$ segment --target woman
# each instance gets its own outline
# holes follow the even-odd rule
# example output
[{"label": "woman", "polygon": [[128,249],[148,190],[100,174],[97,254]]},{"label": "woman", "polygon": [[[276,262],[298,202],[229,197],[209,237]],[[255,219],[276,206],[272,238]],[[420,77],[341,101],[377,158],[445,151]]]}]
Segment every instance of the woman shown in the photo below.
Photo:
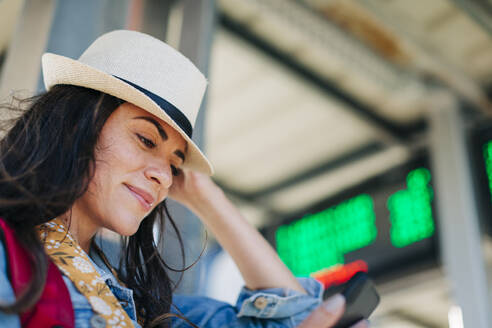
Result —
[{"label": "woman", "polygon": [[[147,35],[131,31],[114,31],[99,37],[77,61],[53,54],[43,55],[43,74],[47,92],[34,99],[28,110],[21,116],[0,143],[0,215],[3,219],[4,242],[0,244],[0,267],[1,323],[19,327],[19,313],[23,326],[44,326],[40,321],[49,291],[52,282],[61,276],[64,284],[56,285],[55,300],[62,312],[70,312],[77,327],[92,327],[168,326],[172,317],[173,326],[192,324],[201,327],[295,327],[320,303],[321,286],[312,279],[295,279],[261,235],[247,223],[210,178],[213,168],[191,139],[192,128],[206,87],[206,80],[191,62],[167,45]],[[159,255],[153,237],[155,222],[159,220],[162,238],[165,219],[175,226],[167,211],[165,200],[170,196],[195,212],[237,263],[246,283],[235,307],[205,298],[172,296],[172,285],[167,274],[168,267]],[[127,237],[122,251],[120,271],[116,272],[93,241],[96,234],[103,227]],[[31,283],[18,292],[12,268],[12,249],[9,228],[21,246],[29,252],[28,261],[32,269]],[[335,297],[327,306],[321,307],[304,322],[304,327],[325,327],[332,324],[343,310],[343,298]],[[63,295],[67,295],[69,311],[65,310]],[[330,318],[323,323],[317,323],[325,314]]]}]

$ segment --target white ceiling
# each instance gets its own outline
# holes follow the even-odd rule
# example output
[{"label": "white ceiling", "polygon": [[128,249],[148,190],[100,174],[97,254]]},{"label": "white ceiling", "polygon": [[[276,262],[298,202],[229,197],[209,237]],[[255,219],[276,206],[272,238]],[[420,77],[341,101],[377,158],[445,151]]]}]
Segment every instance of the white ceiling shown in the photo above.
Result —
[{"label": "white ceiling", "polygon": [[479,103],[483,95],[479,90],[482,83],[488,81],[492,75],[492,41],[489,34],[475,21],[469,13],[463,11],[455,5],[456,0],[436,0],[432,1],[420,0],[413,1],[397,0],[385,0],[383,6],[379,0],[349,0],[363,8],[382,25],[397,36],[400,43],[406,50],[411,59],[408,63],[408,66],[418,72],[425,72],[439,77],[457,92],[469,98],[472,102]]},{"label": "white ceiling", "polygon": [[316,203],[335,195],[343,189],[354,186],[364,180],[369,176],[375,176],[406,162],[410,156],[408,150],[403,147],[398,146],[394,146],[356,162],[341,167],[335,170],[320,174],[315,178],[304,181],[275,193],[267,198],[267,202],[277,211],[290,213],[295,213],[306,207],[306,204]]},{"label": "white ceiling", "polygon": [[207,152],[217,171],[217,178],[226,181],[227,185],[247,192],[254,191],[283,180],[307,168],[318,165],[377,139],[378,133],[341,104],[330,98],[251,46],[220,29],[215,38],[212,57],[210,80],[210,94],[207,117]]},{"label": "white ceiling", "polygon": [[[490,77],[492,70],[492,40],[486,31],[466,13],[456,6],[451,0],[435,0],[431,1],[419,0],[410,2],[402,0],[385,1],[385,6],[379,5],[376,10],[381,14],[392,15],[392,23],[398,22],[399,26],[418,38],[418,43],[433,53],[455,66],[477,81]],[[370,3],[377,4],[377,2],[371,1],[356,1],[362,5]]]}]

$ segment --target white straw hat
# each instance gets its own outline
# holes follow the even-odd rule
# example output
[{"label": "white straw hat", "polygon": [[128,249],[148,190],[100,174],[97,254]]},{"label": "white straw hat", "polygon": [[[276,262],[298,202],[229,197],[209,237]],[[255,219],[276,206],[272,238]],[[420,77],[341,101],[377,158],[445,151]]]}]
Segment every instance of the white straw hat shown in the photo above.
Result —
[{"label": "white straw hat", "polygon": [[78,60],[46,52],[42,57],[42,65],[44,81],[47,90],[58,84],[64,84],[75,85],[98,90],[133,104],[160,118],[178,131],[187,142],[188,146],[184,167],[211,175],[213,171],[211,164],[191,139],[192,131],[207,84],[205,77],[186,57],[165,43],[148,35],[135,31],[117,30],[103,35],[94,41]]}]

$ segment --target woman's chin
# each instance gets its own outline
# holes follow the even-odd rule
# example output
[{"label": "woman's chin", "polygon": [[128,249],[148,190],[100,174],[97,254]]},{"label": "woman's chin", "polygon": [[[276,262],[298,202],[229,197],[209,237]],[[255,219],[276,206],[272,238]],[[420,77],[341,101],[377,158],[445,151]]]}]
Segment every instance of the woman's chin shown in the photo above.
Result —
[{"label": "woman's chin", "polygon": [[122,220],[117,223],[117,225],[113,225],[110,229],[111,230],[122,236],[126,236],[128,237],[134,235],[137,231],[140,225],[141,221],[134,218],[131,218],[127,220]]}]

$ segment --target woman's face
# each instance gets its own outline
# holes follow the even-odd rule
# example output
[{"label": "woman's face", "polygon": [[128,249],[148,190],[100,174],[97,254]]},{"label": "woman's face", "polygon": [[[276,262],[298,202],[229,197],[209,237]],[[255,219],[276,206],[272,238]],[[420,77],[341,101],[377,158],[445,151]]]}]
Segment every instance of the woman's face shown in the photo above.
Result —
[{"label": "woman's face", "polygon": [[95,150],[96,166],[94,176],[89,185],[86,193],[74,203],[73,214],[79,213],[91,224],[98,227],[105,227],[122,235],[129,236],[136,232],[141,222],[155,207],[167,197],[169,189],[173,181],[173,176],[184,161],[186,152],[186,142],[179,133],[162,120],[142,109],[129,103],[124,103],[112,113],[103,127]]}]

